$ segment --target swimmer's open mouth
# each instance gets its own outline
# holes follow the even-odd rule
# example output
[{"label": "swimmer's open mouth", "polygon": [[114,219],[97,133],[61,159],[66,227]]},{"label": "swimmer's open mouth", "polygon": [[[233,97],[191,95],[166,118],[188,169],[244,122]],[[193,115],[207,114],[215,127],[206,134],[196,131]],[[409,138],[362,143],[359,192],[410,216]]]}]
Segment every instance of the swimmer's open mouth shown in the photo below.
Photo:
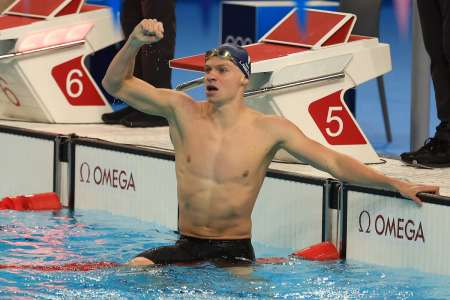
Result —
[{"label": "swimmer's open mouth", "polygon": [[212,85],[208,85],[207,87],[206,85],[206,90],[209,91],[217,91],[218,89],[218,88]]}]

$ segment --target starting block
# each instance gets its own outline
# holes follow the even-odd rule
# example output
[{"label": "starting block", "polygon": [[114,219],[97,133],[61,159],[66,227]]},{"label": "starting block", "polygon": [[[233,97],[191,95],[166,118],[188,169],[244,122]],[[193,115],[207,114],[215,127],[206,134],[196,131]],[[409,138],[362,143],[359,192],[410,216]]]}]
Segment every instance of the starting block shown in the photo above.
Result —
[{"label": "starting block", "polygon": [[[287,15],[256,43],[245,46],[251,58],[252,64],[252,73],[249,86],[245,94],[247,104],[260,112],[283,116],[298,126],[307,136],[328,147],[356,158],[365,163],[376,163],[381,161],[343,100],[344,91],[391,71],[391,65],[389,45],[380,43],[376,37],[350,35],[357,17],[351,14],[316,10],[306,10],[306,31],[298,30],[296,8]],[[204,53],[193,56],[172,60],[170,63],[171,67],[203,72],[204,64]],[[275,158],[285,161],[296,161],[288,153],[280,151]],[[187,87],[194,87],[193,83],[187,85]]]},{"label": "starting block", "polygon": [[17,0],[8,7],[0,17],[0,118],[52,123],[90,123],[101,122],[101,115],[113,111],[101,90],[93,79],[86,65],[88,56],[123,39],[121,31],[114,23],[110,7],[84,4],[84,0],[41,0],[37,1]]}]

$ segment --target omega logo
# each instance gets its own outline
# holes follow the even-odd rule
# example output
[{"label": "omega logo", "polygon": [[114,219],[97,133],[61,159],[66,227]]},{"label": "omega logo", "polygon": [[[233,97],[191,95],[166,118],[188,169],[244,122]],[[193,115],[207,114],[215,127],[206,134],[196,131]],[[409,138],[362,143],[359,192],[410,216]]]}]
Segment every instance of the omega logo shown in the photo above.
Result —
[{"label": "omega logo", "polygon": [[248,45],[253,43],[252,39],[249,37],[245,37],[237,36],[235,37],[231,35],[228,35],[225,39],[225,43],[228,43],[240,46],[243,46]]},{"label": "omega logo", "polygon": [[405,239],[416,242],[418,239],[425,243],[425,235],[424,235],[422,223],[409,219],[402,218],[398,217],[387,217],[379,213],[375,218],[373,225],[371,216],[369,212],[365,210],[362,210],[359,216],[359,227],[358,232],[370,234],[374,228],[376,234],[380,236],[388,236],[392,237],[396,239]]},{"label": "omega logo", "polygon": [[113,188],[117,188],[123,190],[130,190],[136,191],[135,183],[132,172],[128,172],[124,170],[105,168],[101,166],[95,166],[92,170],[90,165],[86,162],[83,162],[80,166],[80,182],[82,183],[99,185],[100,186],[108,186]]}]

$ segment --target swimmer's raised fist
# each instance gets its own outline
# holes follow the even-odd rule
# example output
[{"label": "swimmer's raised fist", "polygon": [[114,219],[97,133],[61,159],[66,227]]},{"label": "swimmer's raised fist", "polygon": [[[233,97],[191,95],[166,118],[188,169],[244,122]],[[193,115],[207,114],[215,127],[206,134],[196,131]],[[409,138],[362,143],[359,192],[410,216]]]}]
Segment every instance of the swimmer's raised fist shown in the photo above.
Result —
[{"label": "swimmer's raised fist", "polygon": [[163,38],[164,34],[164,29],[162,23],[155,19],[144,19],[136,26],[130,36],[131,41],[142,45],[145,44],[151,44],[157,42]]}]

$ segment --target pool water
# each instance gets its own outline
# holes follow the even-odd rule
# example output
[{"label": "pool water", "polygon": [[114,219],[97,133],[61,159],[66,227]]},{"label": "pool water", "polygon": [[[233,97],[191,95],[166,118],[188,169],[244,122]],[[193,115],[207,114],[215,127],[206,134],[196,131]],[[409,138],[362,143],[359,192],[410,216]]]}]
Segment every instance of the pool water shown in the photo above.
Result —
[{"label": "pool water", "polygon": [[[292,299],[450,299],[450,276],[441,276],[409,270],[388,268],[353,262],[316,262],[292,259],[285,263],[253,265],[245,274],[237,274],[236,270],[223,269],[206,262],[199,265],[140,268],[122,267],[98,269],[85,272],[77,271],[63,271],[51,272],[33,269],[0,268],[0,299],[190,299],[265,299],[269,298]],[[34,265],[47,266],[78,262],[90,262],[109,261],[124,263],[144,249],[173,243],[177,238],[177,233],[156,224],[116,216],[103,212],[78,210],[73,213],[64,209],[59,212],[26,212],[0,211],[0,266],[11,265]],[[285,256],[291,250],[273,248],[254,242],[257,256]]]}]

